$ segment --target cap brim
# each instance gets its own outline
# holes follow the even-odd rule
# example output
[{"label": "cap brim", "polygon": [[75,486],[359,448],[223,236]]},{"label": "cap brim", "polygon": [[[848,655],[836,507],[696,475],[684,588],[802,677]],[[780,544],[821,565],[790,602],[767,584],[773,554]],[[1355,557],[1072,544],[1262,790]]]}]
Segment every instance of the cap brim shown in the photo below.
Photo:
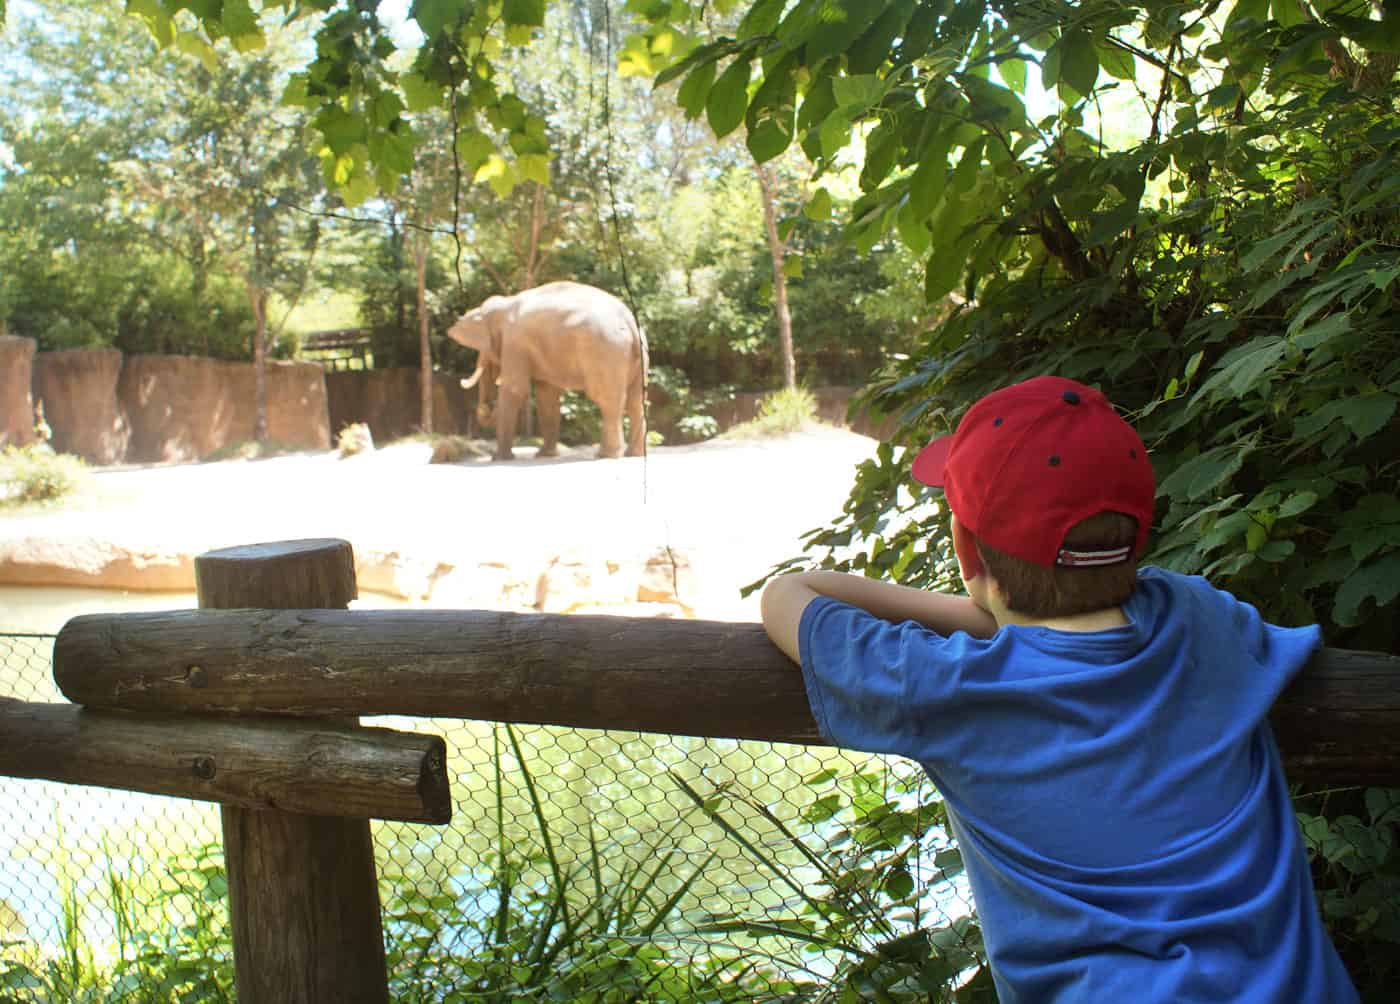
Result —
[{"label": "cap brim", "polygon": [[943,487],[945,467],[954,436],[947,435],[933,440],[916,455],[912,465],[912,475],[917,481],[930,486]]}]

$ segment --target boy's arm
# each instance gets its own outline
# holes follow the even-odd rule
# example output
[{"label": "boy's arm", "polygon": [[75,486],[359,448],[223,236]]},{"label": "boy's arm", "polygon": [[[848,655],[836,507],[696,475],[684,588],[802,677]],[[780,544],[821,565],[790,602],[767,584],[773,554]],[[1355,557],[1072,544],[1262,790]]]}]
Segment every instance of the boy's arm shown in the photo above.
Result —
[{"label": "boy's arm", "polygon": [[815,571],[783,575],[769,582],[761,597],[762,620],[770,639],[795,662],[800,662],[798,630],[802,614],[808,603],[818,596],[827,596],[860,607],[877,617],[897,623],[912,620],[944,635],[960,630],[976,637],[989,638],[996,632],[997,624],[991,614],[979,607],[968,597],[932,592],[853,575],[828,571]]}]

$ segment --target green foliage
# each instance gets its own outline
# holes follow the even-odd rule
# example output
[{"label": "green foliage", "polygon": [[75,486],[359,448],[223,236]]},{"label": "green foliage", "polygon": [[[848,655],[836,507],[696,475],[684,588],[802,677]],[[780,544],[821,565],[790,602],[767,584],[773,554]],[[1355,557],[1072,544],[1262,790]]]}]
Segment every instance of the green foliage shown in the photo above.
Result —
[{"label": "green foliage", "polygon": [[[870,406],[903,422],[895,440],[860,470],[843,515],[807,537],[815,561],[935,588],[957,583],[944,512],[909,481],[908,450],[951,428],[968,404],[995,387],[1050,371],[1102,386],[1132,418],[1152,450],[1159,477],[1159,513],[1150,562],[1209,576],[1282,624],[1319,622],[1330,644],[1400,651],[1400,498],[1395,491],[1400,379],[1400,181],[1400,116],[1394,102],[1400,12],[1390,6],[1238,4],[1227,11],[1155,2],[997,4],[924,0],[868,6],[861,17],[824,17],[830,6],[815,0],[788,5],[754,3],[732,37],[698,44],[657,75],[657,85],[679,79],[687,114],[722,107],[721,126],[747,121],[753,155],[773,157],[782,145],[753,124],[787,117],[789,77],[801,81],[792,138],[824,173],[835,173],[854,149],[861,191],[844,232],[863,251],[895,237],[924,259],[924,298],[955,297],[956,308],[924,333],[908,359],[891,364],[868,392]],[[1324,869],[1322,896],[1359,984],[1378,993],[1388,975],[1371,964],[1394,949],[1364,902],[1376,896]],[[1372,849],[1392,838],[1378,821],[1323,821]],[[647,8],[653,35],[691,22],[693,7],[675,3]],[[742,93],[714,94],[725,77],[755,81]]]},{"label": "green foliage", "polygon": [[576,391],[566,391],[561,395],[560,408],[560,442],[572,445],[586,445],[601,442],[601,414],[596,404],[583,393]]},{"label": "green foliage", "polygon": [[[829,768],[805,780],[817,796],[801,820],[822,834],[821,838],[801,836],[755,799],[727,785],[703,793],[677,776],[672,779],[711,820],[722,826],[787,893],[785,901],[761,921],[718,914],[696,928],[697,935],[745,935],[755,939],[757,950],[781,961],[790,950],[821,958],[823,966],[804,966],[805,973],[794,978],[794,999],[815,991],[832,1000],[902,1002],[991,1002],[995,995],[965,887],[957,882],[964,869],[959,851],[948,842],[943,806],[917,767],[892,777],[884,770],[857,770],[842,777]],[[806,864],[806,874],[778,863],[779,844],[751,842],[730,820],[726,810],[743,804],[764,817]],[[829,978],[815,973],[829,967]]]},{"label": "green foliage", "polygon": [[1396,945],[1400,945],[1400,790],[1371,788],[1311,795],[1301,800],[1298,816],[1309,853],[1322,886],[1321,907],[1335,938],[1346,956],[1360,960],[1371,986],[1393,986],[1400,975]]},{"label": "green foliage", "polygon": [[374,450],[374,445],[371,430],[366,422],[347,424],[337,432],[336,446],[339,457],[343,459],[355,455]]},{"label": "green foliage", "polygon": [[677,439],[684,443],[695,442],[711,438],[717,435],[719,431],[717,420],[712,416],[700,414],[685,415],[677,421],[675,426]]},{"label": "green foliage", "polygon": [[164,861],[157,900],[143,903],[135,880],[109,860],[106,881],[117,939],[117,958],[99,965],[80,925],[80,909],[72,891],[75,876],[61,864],[58,876],[61,892],[60,952],[55,956],[42,957],[35,947],[15,942],[0,944],[0,999],[9,1004],[51,1004],[58,1001],[91,1004],[184,1004],[189,1001],[233,1003],[234,975],[228,916],[228,889],[220,847],[206,846]]},{"label": "green foliage", "polygon": [[784,388],[766,395],[760,402],[757,417],[749,422],[741,423],[725,431],[726,438],[746,439],[787,435],[799,431],[816,420],[817,403],[815,395],[807,388],[799,386],[795,388]]},{"label": "green foliage", "polygon": [[0,505],[9,506],[52,503],[63,499],[75,491],[86,475],[86,466],[80,457],[56,453],[44,443],[39,442],[20,447],[7,446],[0,450]]}]

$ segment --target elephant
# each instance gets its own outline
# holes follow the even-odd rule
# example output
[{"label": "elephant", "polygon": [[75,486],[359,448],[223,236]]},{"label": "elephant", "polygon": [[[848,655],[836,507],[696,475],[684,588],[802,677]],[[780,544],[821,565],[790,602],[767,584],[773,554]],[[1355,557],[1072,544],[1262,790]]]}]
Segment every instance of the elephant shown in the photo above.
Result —
[{"label": "elephant", "polygon": [[644,395],[649,353],[644,333],[630,310],[620,299],[601,289],[573,281],[557,281],[508,296],[492,296],[457,319],[448,332],[450,339],[479,351],[477,371],[461,382],[464,389],[480,384],[478,415],[483,424],[492,424],[490,400],[493,387],[499,392],[494,419],[497,436],[496,460],[511,460],[518,413],[533,383],[542,439],[538,457],[557,455],[560,420],[560,397],[562,390],[581,390],[600,407],[603,437],[597,456],[615,459],[623,454],[623,413],[628,417],[627,456],[640,456],[645,450]]}]

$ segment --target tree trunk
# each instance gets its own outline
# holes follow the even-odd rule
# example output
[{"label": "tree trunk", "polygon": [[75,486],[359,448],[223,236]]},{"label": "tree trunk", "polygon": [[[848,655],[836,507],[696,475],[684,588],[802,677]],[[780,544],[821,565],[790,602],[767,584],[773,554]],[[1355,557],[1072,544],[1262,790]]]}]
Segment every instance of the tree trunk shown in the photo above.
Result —
[{"label": "tree trunk", "polygon": [[416,290],[419,331],[420,379],[420,430],[425,434],[433,434],[433,370],[429,331],[429,321],[426,303],[426,266],[428,250],[428,237],[421,230],[415,233],[414,251],[416,268]]},{"label": "tree trunk", "polygon": [[260,443],[266,442],[268,435],[266,359],[265,339],[267,291],[248,278],[245,285],[254,316],[255,326],[253,349],[254,376],[255,380],[254,422],[253,439]]},{"label": "tree trunk", "polygon": [[775,179],[770,169],[756,162],[755,168],[761,194],[767,240],[772,262],[774,307],[778,328],[783,371],[784,387],[790,390],[796,388],[795,367],[791,320],[787,297],[786,276],[784,269],[787,246],[778,233],[774,195]]}]

